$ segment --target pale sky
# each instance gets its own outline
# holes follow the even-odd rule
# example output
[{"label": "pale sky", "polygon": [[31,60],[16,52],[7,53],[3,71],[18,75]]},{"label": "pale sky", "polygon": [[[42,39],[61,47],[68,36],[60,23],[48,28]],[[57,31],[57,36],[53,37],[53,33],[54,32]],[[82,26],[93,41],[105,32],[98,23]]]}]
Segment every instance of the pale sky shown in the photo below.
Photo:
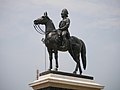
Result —
[{"label": "pale sky", "polygon": [[[120,78],[119,80],[120,72],[120,44],[120,0],[0,0],[0,57],[0,90],[33,90],[28,84],[36,79],[36,70],[38,69],[42,72],[48,69],[49,63],[48,54],[46,50],[46,68],[45,65],[45,47],[41,40],[44,36],[39,34],[34,30],[33,25],[33,21],[41,16],[46,10],[49,16],[53,21],[57,29],[60,19],[61,21],[60,13],[63,8],[67,8],[69,12],[69,16],[71,23],[69,30],[72,35],[77,37],[81,39],[85,42],[87,49],[87,70],[83,71],[83,75],[89,75],[94,77],[95,82],[99,83],[105,86],[105,90],[120,90]],[[59,52],[59,71],[65,71],[71,73],[73,72],[76,63],[74,62],[68,52]],[[54,59],[53,62],[54,64]]]}]

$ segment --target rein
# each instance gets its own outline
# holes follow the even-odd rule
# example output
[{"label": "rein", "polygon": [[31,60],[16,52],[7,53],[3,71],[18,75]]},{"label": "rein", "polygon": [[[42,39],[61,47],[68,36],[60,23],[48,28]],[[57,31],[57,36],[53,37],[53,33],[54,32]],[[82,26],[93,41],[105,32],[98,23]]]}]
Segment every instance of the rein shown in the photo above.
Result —
[{"label": "rein", "polygon": [[40,34],[45,35],[45,32],[41,29],[40,24],[37,25],[33,24],[34,27],[36,31]]},{"label": "rein", "polygon": [[42,35],[47,35],[52,31],[47,31],[45,32],[40,26],[40,24],[37,25],[33,24],[34,27],[37,32]]}]

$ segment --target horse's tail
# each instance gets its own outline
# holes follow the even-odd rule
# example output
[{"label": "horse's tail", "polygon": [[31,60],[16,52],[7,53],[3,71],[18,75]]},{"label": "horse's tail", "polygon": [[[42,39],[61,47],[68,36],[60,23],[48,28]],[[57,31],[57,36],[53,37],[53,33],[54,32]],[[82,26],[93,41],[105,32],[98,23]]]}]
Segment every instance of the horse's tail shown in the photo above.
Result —
[{"label": "horse's tail", "polygon": [[83,45],[82,43],[81,54],[81,56],[83,65],[84,71],[86,68],[86,47],[84,42],[82,40]]}]

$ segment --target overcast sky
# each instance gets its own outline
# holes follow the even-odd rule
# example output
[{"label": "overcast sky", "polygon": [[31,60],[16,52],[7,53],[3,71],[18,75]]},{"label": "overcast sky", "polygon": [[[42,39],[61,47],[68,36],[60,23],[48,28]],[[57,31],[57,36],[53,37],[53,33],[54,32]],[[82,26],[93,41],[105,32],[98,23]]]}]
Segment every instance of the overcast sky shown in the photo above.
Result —
[{"label": "overcast sky", "polygon": [[[47,59],[45,68],[45,47],[41,40],[44,36],[39,34],[34,30],[33,25],[33,20],[39,18],[46,10],[49,16],[53,21],[57,29],[60,19],[61,21],[60,13],[63,8],[67,8],[69,12],[69,17],[71,21],[71,24],[69,29],[71,34],[81,39],[85,42],[87,49],[87,70],[83,71],[83,75],[89,75],[94,77],[96,82],[101,84],[105,86],[105,90],[120,90],[120,78],[119,80],[120,72],[120,34],[120,0],[0,0],[0,90],[32,90],[28,84],[36,79],[36,70],[39,69],[41,73],[48,68],[49,64],[48,55],[46,50]],[[75,67],[75,63],[72,59],[68,52],[59,52],[59,71],[73,72]]]}]

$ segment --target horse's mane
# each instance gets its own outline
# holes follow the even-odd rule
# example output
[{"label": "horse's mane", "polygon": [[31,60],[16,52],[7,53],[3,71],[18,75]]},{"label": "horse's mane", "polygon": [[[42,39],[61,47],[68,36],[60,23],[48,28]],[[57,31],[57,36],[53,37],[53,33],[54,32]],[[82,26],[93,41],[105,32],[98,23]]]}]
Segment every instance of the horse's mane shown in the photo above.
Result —
[{"label": "horse's mane", "polygon": [[47,16],[46,16],[48,20],[52,23],[54,30],[55,28],[55,26],[52,20]]}]

